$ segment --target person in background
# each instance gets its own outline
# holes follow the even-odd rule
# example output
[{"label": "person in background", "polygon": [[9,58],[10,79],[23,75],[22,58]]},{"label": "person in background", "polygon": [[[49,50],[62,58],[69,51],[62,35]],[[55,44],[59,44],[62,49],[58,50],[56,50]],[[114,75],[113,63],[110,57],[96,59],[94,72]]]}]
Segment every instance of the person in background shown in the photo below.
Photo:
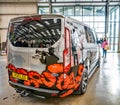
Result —
[{"label": "person in background", "polygon": [[106,58],[107,53],[107,49],[105,48],[108,44],[108,42],[106,38],[104,38],[102,44],[101,42],[101,46],[103,50],[103,56],[101,56]]}]

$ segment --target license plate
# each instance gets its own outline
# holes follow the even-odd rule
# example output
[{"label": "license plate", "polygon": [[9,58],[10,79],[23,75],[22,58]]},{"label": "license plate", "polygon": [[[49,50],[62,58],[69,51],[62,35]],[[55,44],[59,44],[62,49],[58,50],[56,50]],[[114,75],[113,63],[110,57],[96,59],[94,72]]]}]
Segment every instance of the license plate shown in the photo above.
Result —
[{"label": "license plate", "polygon": [[22,80],[28,80],[28,76],[21,74],[17,74],[19,73],[12,72],[12,77],[15,78]]}]

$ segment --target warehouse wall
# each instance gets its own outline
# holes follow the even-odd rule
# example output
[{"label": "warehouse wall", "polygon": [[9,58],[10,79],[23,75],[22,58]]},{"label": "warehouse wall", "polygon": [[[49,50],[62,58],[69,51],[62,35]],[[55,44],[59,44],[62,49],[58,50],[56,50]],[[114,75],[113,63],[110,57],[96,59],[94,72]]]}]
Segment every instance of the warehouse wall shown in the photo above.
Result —
[{"label": "warehouse wall", "polygon": [[[10,0],[4,0],[4,2],[1,0],[0,2],[0,51],[1,49],[4,50],[3,48],[5,48],[1,44],[1,43],[5,44],[4,43],[6,40],[7,30],[10,19],[15,17],[27,15],[33,14],[37,14],[37,2],[20,2],[21,1],[19,0],[18,0],[19,2],[15,2],[17,1],[17,0],[14,2],[10,2]],[[15,0],[11,0],[12,1],[13,1]]]}]

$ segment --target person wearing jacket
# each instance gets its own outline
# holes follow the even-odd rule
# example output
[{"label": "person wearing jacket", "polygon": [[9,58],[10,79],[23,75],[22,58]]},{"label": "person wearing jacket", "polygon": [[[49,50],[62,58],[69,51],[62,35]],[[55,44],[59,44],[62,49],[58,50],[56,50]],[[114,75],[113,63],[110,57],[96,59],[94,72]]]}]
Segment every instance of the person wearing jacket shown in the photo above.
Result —
[{"label": "person wearing jacket", "polygon": [[106,59],[107,51],[106,46],[108,46],[108,42],[106,38],[104,38],[102,43],[101,46],[103,50],[103,57],[105,57]]}]

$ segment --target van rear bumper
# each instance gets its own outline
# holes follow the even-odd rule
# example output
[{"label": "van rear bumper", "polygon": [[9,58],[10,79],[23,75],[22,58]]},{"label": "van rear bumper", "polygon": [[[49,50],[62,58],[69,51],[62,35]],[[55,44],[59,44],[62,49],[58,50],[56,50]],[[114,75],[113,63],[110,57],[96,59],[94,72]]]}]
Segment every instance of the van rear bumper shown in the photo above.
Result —
[{"label": "van rear bumper", "polygon": [[57,94],[54,96],[58,96],[58,94],[62,93],[58,90],[47,89],[39,88],[35,88],[31,86],[26,86],[19,83],[14,83],[16,82],[9,81],[9,84],[16,89],[18,89],[22,91],[22,90],[28,92],[30,92],[30,94],[36,95],[40,96],[39,95],[41,96],[50,97],[53,95],[51,94]]}]

